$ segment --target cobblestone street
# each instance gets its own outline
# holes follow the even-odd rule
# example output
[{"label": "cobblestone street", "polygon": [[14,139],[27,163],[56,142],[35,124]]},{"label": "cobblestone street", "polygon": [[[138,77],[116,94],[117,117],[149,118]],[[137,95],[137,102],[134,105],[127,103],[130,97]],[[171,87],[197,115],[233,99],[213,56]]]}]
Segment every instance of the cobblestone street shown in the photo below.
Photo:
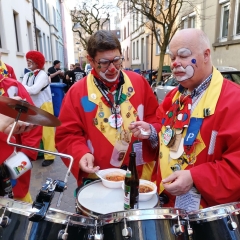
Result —
[{"label": "cobblestone street", "polygon": [[[67,167],[65,166],[60,158],[56,156],[56,158],[53,164],[47,167],[42,167],[42,163],[43,159],[39,159],[35,161],[32,162],[33,166],[31,175],[30,192],[33,200],[35,200],[36,196],[44,183],[45,183],[47,177],[54,179],[52,180],[60,180],[64,181],[67,170]],[[53,208],[73,213],[75,213],[75,203],[74,190],[75,190],[77,186],[75,178],[70,174],[67,184],[68,189],[64,191],[64,193],[60,207],[58,209],[56,206],[58,199],[60,193],[57,192],[56,191],[50,207]]]}]

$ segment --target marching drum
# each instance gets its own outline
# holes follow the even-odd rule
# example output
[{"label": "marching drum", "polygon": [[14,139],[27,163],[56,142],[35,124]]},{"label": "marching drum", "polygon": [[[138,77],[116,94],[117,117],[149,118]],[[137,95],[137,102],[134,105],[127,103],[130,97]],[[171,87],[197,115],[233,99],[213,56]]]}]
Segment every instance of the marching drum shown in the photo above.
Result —
[{"label": "marching drum", "polygon": [[100,216],[99,219],[103,225],[102,230],[103,230],[104,240],[123,240],[125,239],[138,240],[188,240],[188,222],[183,218],[186,218],[187,214],[185,210],[172,208],[153,208],[155,209],[133,210],[118,212]]},{"label": "marching drum", "polygon": [[56,209],[50,208],[47,213],[45,219],[38,222],[33,222],[29,221],[28,217],[30,214],[35,212],[31,204],[0,197],[0,216],[1,214],[0,239],[3,240],[56,240],[61,239],[74,240],[78,239],[85,240],[89,240],[94,235],[97,224],[94,219],[88,218],[83,216],[62,211]]},{"label": "marching drum", "polygon": [[224,204],[195,211],[189,213],[188,215],[189,221],[193,231],[192,239],[195,240],[240,240],[240,202],[236,202],[234,203]]},{"label": "marching drum", "polygon": [[[81,213],[86,214],[86,215],[97,219],[100,215],[105,214],[116,212],[124,210],[124,204],[123,200],[124,198],[124,194],[123,189],[119,188],[111,189],[113,188],[107,188],[103,186],[101,180],[98,180],[88,184],[79,190],[77,197],[77,206]],[[158,205],[158,196],[156,193],[149,201],[139,202],[139,209],[144,209],[153,208]]]}]

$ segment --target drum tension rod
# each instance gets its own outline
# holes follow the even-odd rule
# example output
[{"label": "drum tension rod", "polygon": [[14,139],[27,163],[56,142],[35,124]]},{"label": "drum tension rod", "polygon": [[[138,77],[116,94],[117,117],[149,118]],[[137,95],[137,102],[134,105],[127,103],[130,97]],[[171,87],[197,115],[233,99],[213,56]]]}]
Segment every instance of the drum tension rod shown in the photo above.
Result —
[{"label": "drum tension rod", "polygon": [[88,240],[103,240],[104,239],[104,235],[100,233],[98,233],[98,221],[99,220],[95,219],[95,225],[94,223],[95,230],[93,231],[96,231],[92,233],[94,234],[90,234],[88,237]]},{"label": "drum tension rod", "polygon": [[179,216],[179,212],[177,209],[177,216],[178,224],[174,224],[172,228],[173,228],[173,231],[176,236],[181,235],[183,233],[184,233],[185,230],[184,225],[181,224],[181,221]]},{"label": "drum tension rod", "polygon": [[4,228],[8,226],[11,222],[11,220],[8,216],[4,216],[7,209],[9,205],[9,201],[6,205],[6,207],[5,207],[3,212],[0,218],[0,226],[2,226]]},{"label": "drum tension rod", "polygon": [[228,228],[232,231],[235,231],[237,228],[238,227],[237,224],[232,218],[229,212],[227,213],[229,214],[228,217],[229,219],[227,223],[228,224]]},{"label": "drum tension rod", "polygon": [[122,230],[122,236],[127,239],[131,237],[132,237],[132,229],[129,227],[127,227],[127,220],[126,213],[124,213],[123,224],[124,222],[124,228]]},{"label": "drum tension rod", "polygon": [[68,236],[67,229],[68,231],[68,226],[70,222],[71,217],[69,217],[67,221],[67,224],[65,229],[63,231],[63,229],[59,231],[57,240],[67,240]]}]

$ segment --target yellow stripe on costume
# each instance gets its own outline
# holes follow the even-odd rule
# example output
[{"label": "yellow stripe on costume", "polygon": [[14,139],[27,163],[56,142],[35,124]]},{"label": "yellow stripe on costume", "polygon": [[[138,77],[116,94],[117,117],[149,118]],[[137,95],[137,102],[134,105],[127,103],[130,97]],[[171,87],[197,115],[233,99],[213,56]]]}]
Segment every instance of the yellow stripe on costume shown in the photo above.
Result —
[{"label": "yellow stripe on costume", "polygon": [[[211,81],[209,86],[204,93],[201,99],[191,115],[191,117],[200,118],[204,118],[204,113],[203,109],[210,109],[210,115],[214,114],[217,102],[222,88],[223,78],[219,71],[217,71],[214,67]],[[162,134],[166,129],[165,125],[159,134],[160,150],[162,157],[159,165],[161,173],[162,179],[167,177],[173,173],[171,166],[177,163],[177,159],[170,159],[170,151],[168,147],[163,144],[161,140],[162,138]],[[197,136],[198,143],[195,146],[195,151],[189,157],[196,157],[206,146],[202,139],[200,131]],[[176,92],[175,96],[173,97],[172,102],[173,102],[179,98],[180,93]],[[182,171],[189,165],[185,163],[181,167]],[[164,190],[162,182],[159,189],[160,193]],[[183,137],[186,135],[187,129],[184,129]]]},{"label": "yellow stripe on costume", "polygon": [[15,200],[24,201],[25,202],[32,203],[33,202],[31,196],[29,192],[24,196],[26,197],[20,198],[16,198],[14,197]]},{"label": "yellow stripe on costume", "polygon": [[[94,103],[98,106],[98,109],[95,117],[98,121],[98,124],[94,126],[103,134],[110,143],[114,146],[116,141],[116,129],[110,126],[111,125],[107,122],[106,124],[103,120],[105,118],[109,118],[112,113],[111,114],[110,108],[103,103],[101,99],[102,95],[96,86],[93,81],[94,77],[91,73],[87,77],[87,78],[88,100]],[[131,96],[127,97],[126,101],[122,102],[120,106],[121,110],[121,116],[123,120],[123,125],[121,126],[121,130],[123,130],[125,125],[125,130],[127,130],[131,122],[136,121],[137,117],[136,113],[135,115],[136,110],[132,105],[129,100],[135,93],[131,82],[127,75],[123,72],[125,84],[124,83],[122,93],[126,95],[127,95],[129,87],[130,88],[132,88]],[[100,118],[100,112],[104,114],[104,116]],[[101,104],[101,107],[98,105]],[[130,132],[130,136],[132,135]],[[130,112],[130,117],[129,115]]]}]

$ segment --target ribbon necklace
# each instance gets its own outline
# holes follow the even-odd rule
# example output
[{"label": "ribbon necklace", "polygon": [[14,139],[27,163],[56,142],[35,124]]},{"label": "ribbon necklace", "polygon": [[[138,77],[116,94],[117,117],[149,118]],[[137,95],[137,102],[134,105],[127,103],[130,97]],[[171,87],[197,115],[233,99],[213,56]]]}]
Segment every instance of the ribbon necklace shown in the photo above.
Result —
[{"label": "ribbon necklace", "polygon": [[118,115],[117,109],[118,105],[120,105],[123,101],[124,96],[122,96],[123,84],[125,83],[123,75],[121,71],[120,72],[119,81],[117,85],[116,91],[117,91],[115,101],[114,98],[110,100],[110,94],[113,95],[109,92],[109,88],[99,79],[98,79],[95,75],[93,80],[95,85],[98,89],[106,101],[103,101],[107,106],[111,108],[111,112],[115,115],[115,120],[116,130],[117,128],[117,113]]}]

